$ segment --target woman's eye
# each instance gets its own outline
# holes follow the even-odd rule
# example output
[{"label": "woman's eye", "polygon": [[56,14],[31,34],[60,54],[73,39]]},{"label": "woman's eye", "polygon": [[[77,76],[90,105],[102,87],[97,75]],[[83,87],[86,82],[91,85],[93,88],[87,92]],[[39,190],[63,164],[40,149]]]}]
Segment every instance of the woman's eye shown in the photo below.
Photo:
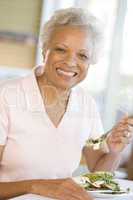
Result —
[{"label": "woman's eye", "polygon": [[58,47],[54,49],[57,51],[63,53],[65,52],[65,49]]},{"label": "woman's eye", "polygon": [[79,54],[80,58],[84,60],[88,60],[88,56],[84,54]]}]

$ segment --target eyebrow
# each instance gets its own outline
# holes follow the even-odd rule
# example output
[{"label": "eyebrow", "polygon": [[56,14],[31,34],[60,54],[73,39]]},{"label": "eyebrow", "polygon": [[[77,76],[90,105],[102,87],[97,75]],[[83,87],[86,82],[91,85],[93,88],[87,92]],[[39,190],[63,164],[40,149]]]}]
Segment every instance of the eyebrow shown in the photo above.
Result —
[{"label": "eyebrow", "polygon": [[[68,48],[68,46],[66,44],[62,43],[55,43],[55,45],[65,46],[63,47]],[[89,49],[81,49],[78,51],[82,52],[80,51],[84,52],[89,53]]]},{"label": "eyebrow", "polygon": [[85,52],[89,52],[89,49],[82,49],[79,51]]},{"label": "eyebrow", "polygon": [[55,45],[59,45],[63,46],[68,47],[68,46],[62,43],[55,43]]}]

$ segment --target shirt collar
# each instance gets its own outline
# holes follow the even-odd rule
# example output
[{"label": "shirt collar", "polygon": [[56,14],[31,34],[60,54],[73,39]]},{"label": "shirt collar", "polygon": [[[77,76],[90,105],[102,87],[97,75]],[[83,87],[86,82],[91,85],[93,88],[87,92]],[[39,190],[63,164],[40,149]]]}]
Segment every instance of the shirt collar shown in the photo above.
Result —
[{"label": "shirt collar", "polygon": [[39,68],[35,67],[34,67],[28,75],[29,76],[27,76],[23,78],[23,82],[22,82],[25,95],[26,103],[28,111],[39,112],[43,111],[43,101],[40,93],[39,88],[36,77],[36,70]]}]

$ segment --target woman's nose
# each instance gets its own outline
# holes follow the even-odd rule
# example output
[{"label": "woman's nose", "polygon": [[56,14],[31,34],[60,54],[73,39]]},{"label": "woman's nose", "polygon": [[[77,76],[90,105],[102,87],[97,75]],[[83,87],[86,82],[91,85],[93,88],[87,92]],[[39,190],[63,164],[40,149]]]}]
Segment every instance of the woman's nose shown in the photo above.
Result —
[{"label": "woman's nose", "polygon": [[67,64],[71,67],[78,65],[77,64],[76,56],[73,54],[69,54],[68,56],[67,54],[66,60]]}]

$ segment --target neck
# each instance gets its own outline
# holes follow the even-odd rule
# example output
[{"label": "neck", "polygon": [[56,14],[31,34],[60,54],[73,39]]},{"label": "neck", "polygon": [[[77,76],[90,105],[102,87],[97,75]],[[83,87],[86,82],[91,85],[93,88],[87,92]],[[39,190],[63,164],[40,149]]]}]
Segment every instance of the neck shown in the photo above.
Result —
[{"label": "neck", "polygon": [[46,107],[47,106],[54,105],[61,104],[59,103],[63,104],[67,102],[70,94],[70,90],[64,90],[60,88],[58,88],[52,84],[52,83],[48,81],[46,76],[44,74],[41,76],[37,77],[38,84],[43,97],[45,100]]}]

